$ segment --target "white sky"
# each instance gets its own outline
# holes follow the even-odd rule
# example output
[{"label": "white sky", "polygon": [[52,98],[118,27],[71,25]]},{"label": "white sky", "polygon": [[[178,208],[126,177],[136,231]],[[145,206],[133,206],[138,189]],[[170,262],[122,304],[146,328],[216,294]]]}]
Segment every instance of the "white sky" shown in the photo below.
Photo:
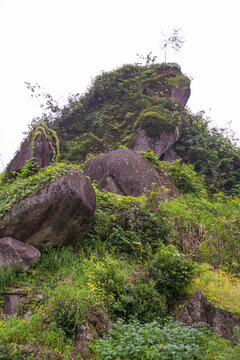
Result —
[{"label": "white sky", "polygon": [[155,55],[159,55],[158,61],[163,62],[163,55],[160,48],[160,33],[169,26],[181,28],[181,34],[185,36],[186,41],[180,52],[169,56],[166,61],[179,62],[184,73],[193,78],[191,87],[192,92],[188,105],[194,113],[204,109],[213,120],[214,124],[222,126],[232,121],[231,128],[240,136],[239,106],[240,62],[239,39],[239,0],[233,0],[110,0],[0,0],[0,152],[0,170],[10,161],[23,138],[23,132],[28,130],[27,126],[35,116],[40,115],[39,105],[31,96],[23,82],[37,83],[57,99],[67,97],[69,93],[83,93],[90,84],[92,79],[102,71],[109,71],[126,63],[138,62],[137,53],[146,54],[151,51]]}]

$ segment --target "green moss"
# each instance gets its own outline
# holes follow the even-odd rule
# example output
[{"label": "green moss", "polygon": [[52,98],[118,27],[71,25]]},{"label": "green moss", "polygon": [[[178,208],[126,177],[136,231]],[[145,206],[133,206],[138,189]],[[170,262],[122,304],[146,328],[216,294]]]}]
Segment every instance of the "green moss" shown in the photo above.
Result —
[{"label": "green moss", "polygon": [[29,133],[28,138],[28,140],[31,140],[31,144],[32,156],[35,157],[35,142],[39,135],[44,135],[53,153],[53,162],[56,160],[59,155],[59,139],[56,132],[52,129],[51,129],[42,121],[38,121],[33,127]]},{"label": "green moss", "polygon": [[145,130],[150,137],[153,137],[158,135],[164,131],[168,132],[173,131],[177,128],[180,123],[182,119],[182,114],[180,110],[179,112],[175,106],[174,102],[169,100],[166,104],[154,106],[148,108],[142,111],[139,115],[136,125]]}]

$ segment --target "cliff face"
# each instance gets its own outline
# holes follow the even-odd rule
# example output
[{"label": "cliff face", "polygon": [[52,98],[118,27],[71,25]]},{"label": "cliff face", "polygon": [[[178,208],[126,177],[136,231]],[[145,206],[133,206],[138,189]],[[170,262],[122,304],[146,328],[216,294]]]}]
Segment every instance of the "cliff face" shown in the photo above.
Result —
[{"label": "cliff face", "polygon": [[75,162],[83,161],[89,153],[96,154],[113,150],[122,145],[136,151],[153,149],[159,157],[170,149],[174,143],[178,140],[182,133],[184,122],[186,123],[188,116],[184,108],[190,95],[190,80],[182,74],[179,66],[169,64],[145,66],[133,65],[126,65],[112,72],[104,73],[96,78],[87,92],[84,96],[71,98],[68,105],[63,110],[62,115],[56,123],[55,127],[60,138],[60,151],[62,158]]}]

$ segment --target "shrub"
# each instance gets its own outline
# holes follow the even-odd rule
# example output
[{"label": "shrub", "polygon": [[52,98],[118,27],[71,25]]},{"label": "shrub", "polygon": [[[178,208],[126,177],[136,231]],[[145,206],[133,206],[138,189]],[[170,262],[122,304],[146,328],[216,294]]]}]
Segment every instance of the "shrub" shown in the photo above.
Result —
[{"label": "shrub", "polygon": [[192,193],[196,195],[206,196],[206,192],[204,184],[204,176],[200,176],[194,169],[194,166],[190,164],[180,164],[180,161],[178,160],[171,162],[160,161],[158,157],[154,153],[151,149],[150,151],[146,152],[140,151],[141,155],[146,159],[151,161],[159,170],[167,170],[170,176],[172,181],[179,190],[184,194]]},{"label": "shrub", "polygon": [[196,171],[200,174],[204,175],[206,180],[206,186],[211,193],[224,192],[228,194],[237,195],[239,194],[239,189],[238,185],[240,178],[240,151],[238,142],[233,136],[229,135],[229,129],[212,127],[211,121],[208,119],[204,119],[202,111],[201,113],[191,115],[191,126],[186,127],[186,130],[181,138],[175,146],[175,149],[185,162],[194,164]]},{"label": "shrub", "polygon": [[152,276],[156,283],[156,288],[160,294],[165,294],[168,300],[168,305],[171,310],[177,302],[183,299],[186,295],[188,287],[193,279],[194,273],[194,265],[189,262],[186,257],[179,252],[175,246],[171,245],[166,246],[162,245],[158,252],[155,255],[153,259],[150,264],[150,271]]},{"label": "shrub", "polygon": [[179,162],[175,162],[175,163],[168,164],[167,168],[169,172],[171,178],[173,182],[180,191],[185,194],[188,193],[193,193],[196,195],[204,196],[206,195],[206,191],[203,184],[204,184],[204,180],[203,176],[201,176],[194,171],[194,166],[190,164],[180,164]]},{"label": "shrub", "polygon": [[143,267],[141,269],[137,268],[135,270],[124,261],[109,255],[104,259],[100,260],[92,254],[89,261],[85,259],[85,266],[84,273],[86,277],[86,283],[90,293],[95,295],[104,301],[109,312],[114,319],[121,317],[127,320],[132,319],[138,319],[141,321],[150,321],[156,318],[165,316],[167,310],[166,303],[166,298],[164,294],[159,294],[155,287],[155,282],[148,279]]},{"label": "shrub", "polygon": [[97,200],[97,204],[93,226],[89,233],[84,239],[85,247],[94,249],[101,244],[105,243],[105,250],[110,249],[120,253],[134,254],[135,257],[148,257],[148,253],[157,248],[163,242],[168,242],[172,231],[172,224],[168,217],[165,209],[161,207],[158,212],[154,211],[149,205],[148,201],[146,205],[146,198],[134,198],[130,196],[122,196],[111,193],[101,192],[96,188]]},{"label": "shrub", "polygon": [[146,279],[137,279],[137,280],[132,289],[131,299],[131,303],[129,307],[128,314],[129,312],[128,319],[136,319],[143,323],[152,321],[156,319],[163,318],[167,315],[167,299],[165,294],[159,294],[156,288],[155,283],[152,279],[146,281]]},{"label": "shrub", "polygon": [[65,284],[57,287],[54,292],[50,301],[51,315],[52,321],[56,323],[57,327],[64,330],[67,336],[72,336],[76,334],[80,329],[86,317],[87,312],[90,307],[96,306],[99,302],[95,294],[90,292],[86,287],[79,287],[74,284]]}]

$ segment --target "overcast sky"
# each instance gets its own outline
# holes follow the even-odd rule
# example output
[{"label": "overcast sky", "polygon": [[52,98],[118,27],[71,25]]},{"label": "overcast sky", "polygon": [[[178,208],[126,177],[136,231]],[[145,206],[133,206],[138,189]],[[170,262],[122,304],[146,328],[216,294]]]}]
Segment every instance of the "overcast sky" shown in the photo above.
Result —
[{"label": "overcast sky", "polygon": [[10,161],[23,139],[23,132],[27,131],[33,117],[40,115],[39,105],[30,95],[23,82],[37,83],[47,92],[51,93],[56,99],[66,99],[69,93],[84,93],[93,78],[102,71],[109,71],[126,63],[134,63],[139,61],[137,53],[146,54],[152,51],[154,55],[158,55],[158,61],[163,62],[163,54],[160,48],[160,33],[167,28],[181,28],[181,33],[187,40],[178,54],[169,54],[167,61],[177,62],[181,65],[182,71],[193,79],[191,85],[192,93],[187,106],[194,112],[205,110],[207,115],[211,117],[214,123],[220,127],[232,121],[231,128],[240,136],[239,106],[240,62],[239,39],[239,0],[144,0],[0,0],[0,44],[1,48],[0,65],[0,170]]}]

